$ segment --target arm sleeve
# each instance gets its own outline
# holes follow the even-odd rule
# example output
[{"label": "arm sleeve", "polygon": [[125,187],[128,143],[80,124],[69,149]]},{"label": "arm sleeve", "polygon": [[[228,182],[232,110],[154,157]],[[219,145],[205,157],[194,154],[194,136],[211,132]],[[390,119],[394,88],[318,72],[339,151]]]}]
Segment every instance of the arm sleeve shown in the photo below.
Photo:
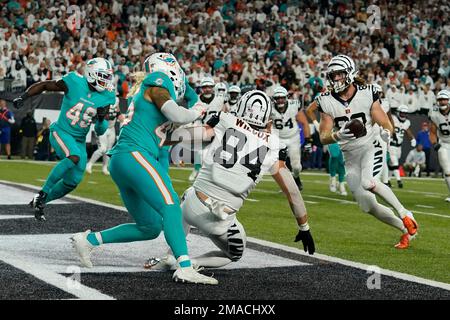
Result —
[{"label": "arm sleeve", "polygon": [[186,124],[192,122],[201,116],[201,112],[199,110],[195,110],[191,109],[191,110],[181,107],[173,100],[167,100],[161,108],[161,111],[166,118],[171,121],[178,124]]}]

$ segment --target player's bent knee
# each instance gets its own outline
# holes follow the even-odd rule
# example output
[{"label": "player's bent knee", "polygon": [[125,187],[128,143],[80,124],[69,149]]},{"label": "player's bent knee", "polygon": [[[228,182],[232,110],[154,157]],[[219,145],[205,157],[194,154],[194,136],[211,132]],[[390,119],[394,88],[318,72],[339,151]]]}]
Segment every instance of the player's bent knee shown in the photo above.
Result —
[{"label": "player's bent knee", "polygon": [[160,234],[163,228],[163,226],[161,222],[160,224],[156,224],[140,225],[137,226],[140,231],[144,234],[145,239],[149,240],[157,238]]},{"label": "player's bent knee", "polygon": [[375,181],[372,179],[362,179],[361,181],[361,185],[364,190],[371,191],[375,188]]},{"label": "player's bent knee", "polygon": [[80,157],[75,155],[71,155],[67,157],[69,158],[67,159],[70,159],[76,166],[79,163],[80,159]]}]

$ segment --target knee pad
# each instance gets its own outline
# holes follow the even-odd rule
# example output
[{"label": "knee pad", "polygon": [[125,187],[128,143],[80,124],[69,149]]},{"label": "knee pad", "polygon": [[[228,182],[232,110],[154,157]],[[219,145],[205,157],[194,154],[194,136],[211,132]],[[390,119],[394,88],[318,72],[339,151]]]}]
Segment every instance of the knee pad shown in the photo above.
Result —
[{"label": "knee pad", "polygon": [[70,185],[74,186],[74,189],[82,180],[83,176],[83,172],[82,172],[75,167],[67,174],[65,176],[63,179],[63,180],[66,185]]},{"label": "knee pad", "polygon": [[102,144],[98,146],[98,149],[101,154],[105,154],[107,150],[107,145]]},{"label": "knee pad", "polygon": [[242,226],[239,222],[235,222],[234,224],[230,226],[227,232],[228,250],[227,254],[229,258],[233,261],[238,261],[242,256],[245,248],[246,242],[246,236],[245,231]]},{"label": "knee pad", "polygon": [[157,238],[161,232],[163,228],[163,226],[162,222],[158,224],[138,225],[137,226],[137,227],[140,231],[146,235],[146,238],[150,240],[153,239]]},{"label": "knee pad", "polygon": [[80,157],[76,155],[71,155],[66,158],[70,159],[76,166],[79,163],[80,159]]},{"label": "knee pad", "polygon": [[361,185],[364,190],[370,191],[374,189],[376,184],[375,185],[375,180],[373,179],[362,178],[361,181]]}]

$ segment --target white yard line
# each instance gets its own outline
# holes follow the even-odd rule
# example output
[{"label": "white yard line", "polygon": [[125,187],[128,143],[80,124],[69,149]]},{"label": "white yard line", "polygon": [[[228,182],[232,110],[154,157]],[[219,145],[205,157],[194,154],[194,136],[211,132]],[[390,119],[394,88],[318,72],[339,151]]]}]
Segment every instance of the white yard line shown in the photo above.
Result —
[{"label": "white yard line", "polygon": [[435,207],[434,206],[420,205],[414,205],[417,207],[425,208],[434,209]]},{"label": "white yard line", "polygon": [[37,278],[38,279],[77,297],[78,299],[89,300],[115,300],[112,296],[106,295],[95,289],[86,286],[80,283],[74,283],[72,279],[59,274],[34,262],[29,262],[25,259],[22,259],[16,256],[12,256],[5,252],[0,251],[0,260]]},{"label": "white yard line", "polygon": [[[368,271],[373,270],[370,265],[365,264],[351,261],[326,255],[322,254],[316,253],[312,256],[299,249],[271,242],[250,237],[247,237],[248,241],[254,243],[265,246],[278,249],[289,252],[298,254],[300,255],[327,261],[344,265]],[[379,268],[381,274],[408,281],[422,284],[434,287],[445,289],[450,291],[450,284],[427,279],[407,274],[389,270],[385,269]]]},{"label": "white yard line", "polygon": [[0,220],[4,220],[17,219],[34,219],[34,216],[15,215],[7,215],[3,216],[0,216]]}]

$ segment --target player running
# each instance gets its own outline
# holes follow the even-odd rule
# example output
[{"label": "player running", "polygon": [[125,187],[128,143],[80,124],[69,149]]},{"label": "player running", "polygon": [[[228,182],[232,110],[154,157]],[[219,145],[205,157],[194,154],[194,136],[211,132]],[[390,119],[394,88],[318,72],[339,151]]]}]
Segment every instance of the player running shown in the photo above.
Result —
[{"label": "player running", "polygon": [[[321,115],[320,128],[320,138],[323,145],[338,142],[344,155],[348,184],[356,200],[363,211],[370,213],[380,220],[400,230],[402,234],[400,242],[394,246],[399,249],[405,249],[409,247],[410,238],[416,235],[418,226],[411,213],[399,201],[390,188],[373,177],[376,137],[374,132],[373,123],[379,124],[381,130],[380,137],[388,142],[393,133],[393,128],[386,114],[380,105],[377,91],[370,85],[359,85],[355,83],[357,71],[354,61],[346,55],[339,55],[332,58],[327,67],[327,77],[331,87],[331,92],[321,93],[315,100]],[[345,124],[353,119],[359,119],[364,126],[367,133],[363,137],[356,138],[354,133]],[[388,203],[393,206],[401,218],[397,217],[391,209],[377,202],[375,195],[379,195]]]},{"label": "player running", "polygon": [[116,140],[116,131],[115,126],[118,119],[121,126],[125,118],[123,114],[121,114],[119,106],[119,99],[117,96],[116,98],[115,104],[110,107],[109,112],[107,117],[108,123],[108,128],[104,134],[98,137],[98,147],[96,151],[92,154],[91,158],[88,162],[86,168],[86,172],[90,174],[92,173],[92,167],[97,161],[101,157],[103,157],[103,162],[102,171],[104,175],[110,175],[108,168],[109,158],[106,154],[113,146]]},{"label": "player running", "polygon": [[301,145],[300,138],[300,130],[298,124],[302,124],[304,135],[306,140],[310,140],[311,136],[310,131],[309,124],[298,100],[288,99],[288,92],[284,87],[279,86],[274,89],[273,97],[272,95],[274,107],[272,111],[271,118],[273,122],[272,130],[278,135],[282,143],[286,145],[288,149],[288,155],[292,169],[294,179],[299,189],[302,190],[303,186],[299,175],[302,169],[301,160],[301,153],[300,149]]},{"label": "player running", "polygon": [[392,115],[394,126],[395,134],[390,142],[389,149],[388,147],[390,160],[389,161],[389,168],[392,170],[397,181],[398,188],[403,188],[403,183],[401,180],[399,168],[399,161],[401,157],[401,148],[404,138],[405,132],[410,139],[411,143],[411,147],[416,147],[416,141],[410,127],[411,123],[409,119],[407,119],[408,107],[405,105],[400,105],[397,110],[397,115]]},{"label": "player running", "polygon": [[136,223],[123,224],[109,229],[94,233],[89,230],[76,234],[71,238],[83,266],[92,267],[90,256],[94,247],[109,243],[119,243],[150,240],[157,238],[163,229],[164,235],[177,260],[177,268],[173,275],[174,281],[209,284],[218,284],[217,280],[200,274],[192,268],[182,224],[182,214],[178,197],[174,189],[166,168],[160,163],[158,158],[166,138],[166,134],[173,124],[188,124],[203,115],[203,110],[182,108],[175,102],[185,94],[185,75],[174,56],[167,53],[155,53],[146,59],[145,63],[148,74],[141,83],[136,83],[140,88],[130,104],[117,143],[109,153],[111,157],[109,169],[113,180],[118,187],[123,201],[128,211]]},{"label": "player running", "polygon": [[431,121],[430,140],[438,154],[439,163],[442,168],[444,176],[449,192],[449,196],[445,200],[446,202],[450,202],[450,92],[447,90],[441,90],[436,97],[437,103],[437,108],[433,108],[429,113],[429,118]]},{"label": "player running", "polygon": [[108,127],[108,121],[104,119],[109,110],[109,106],[115,103],[115,96],[113,82],[113,66],[108,60],[101,58],[95,58],[87,61],[84,76],[72,71],[59,80],[43,81],[32,85],[20,96],[13,101],[16,108],[21,107],[26,99],[46,91],[63,91],[64,95],[58,120],[50,126],[50,142],[61,161],[53,168],[39,193],[35,195],[29,205],[35,210],[35,219],[45,221],[44,207],[49,202],[60,198],[74,190],[82,180],[87,160],[85,139],[92,123],[95,122],[95,132],[99,135],[104,134]]},{"label": "player running", "polygon": [[[286,195],[299,228],[295,241],[302,241],[305,252],[314,253],[315,245],[309,229],[307,212],[301,195],[290,172],[285,165],[287,151],[284,145],[281,150],[278,136],[270,133],[271,100],[263,91],[253,90],[243,95],[238,104],[237,116],[222,112],[212,117],[197,135],[192,131],[187,137],[196,140],[213,140],[205,150],[204,164],[193,186],[184,192],[182,206],[186,232],[189,233],[189,225],[194,226],[208,236],[218,247],[221,251],[213,251],[192,259],[194,265],[201,267],[221,267],[238,260],[242,257],[246,244],[245,230],[236,216],[244,201],[262,178],[265,173],[270,172],[275,180]],[[171,254],[161,259],[151,258],[144,267],[162,270],[174,269],[176,260]]]}]

